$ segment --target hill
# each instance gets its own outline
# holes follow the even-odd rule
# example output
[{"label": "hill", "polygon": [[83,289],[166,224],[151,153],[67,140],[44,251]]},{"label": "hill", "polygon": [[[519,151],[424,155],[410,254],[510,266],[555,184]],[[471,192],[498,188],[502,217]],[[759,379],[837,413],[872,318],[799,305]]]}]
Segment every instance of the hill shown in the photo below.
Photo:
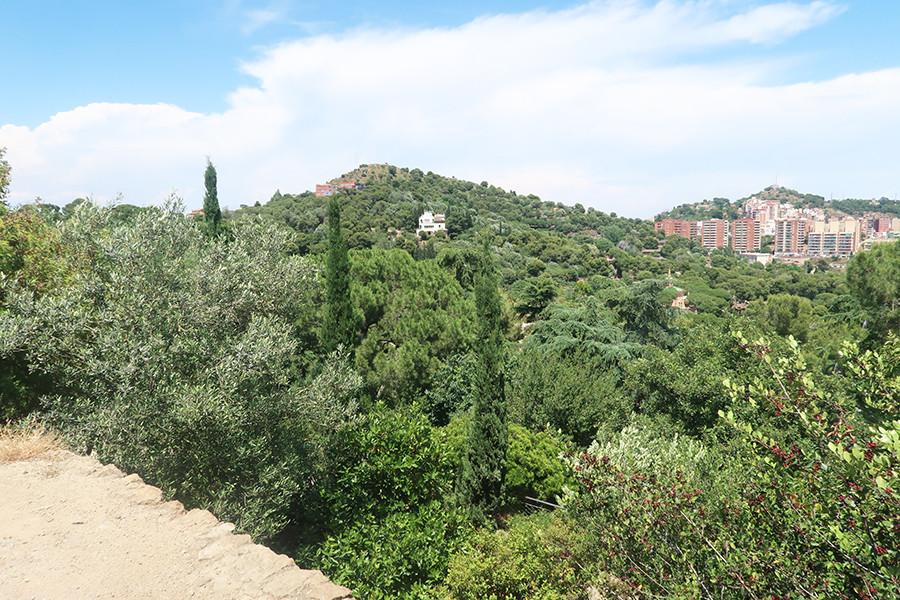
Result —
[{"label": "hill", "polygon": [[[399,248],[419,259],[433,258],[465,284],[467,274],[472,272],[480,232],[491,227],[503,286],[522,314],[535,314],[555,297],[594,293],[616,295],[622,284],[654,278],[687,292],[692,309],[715,313],[728,310],[732,303],[762,298],[776,290],[813,298],[823,292],[839,292],[838,274],[801,274],[797,268],[778,264],[762,270],[742,261],[728,251],[716,251],[711,261],[708,252],[685,239],[662,243],[650,220],[624,218],[585,207],[546,202],[534,195],[521,195],[484,182],[476,183],[412,169],[383,165],[364,165],[332,179],[330,183],[363,182],[364,189],[343,191],[342,220],[351,248]],[[289,195],[277,192],[266,205],[244,207],[225,216],[229,222],[247,215],[259,215],[292,228],[298,254],[322,254],[326,246],[325,214],[327,200],[310,192]],[[418,216],[426,209],[447,213],[447,233],[420,240],[414,235]],[[735,204],[722,199],[706,204],[703,215],[735,211]],[[796,192],[772,188],[761,193],[780,194],[781,198],[797,198]],[[677,288],[671,286],[665,294],[670,303]],[[688,214],[686,209],[675,209],[675,214]]]},{"label": "hill", "polygon": [[750,196],[733,201],[726,198],[716,198],[683,204],[657,215],[656,219],[670,218],[688,220],[698,220],[718,218],[729,219],[737,218],[743,214],[743,207],[749,199],[773,200],[783,203],[791,204],[798,208],[824,208],[839,214],[845,214],[851,216],[860,216],[868,212],[884,213],[900,216],[900,201],[886,198],[874,199],[850,199],[828,200],[819,195],[805,193],[773,184]]},{"label": "hill", "polygon": [[[356,181],[365,184],[365,189],[347,192],[348,211],[345,220],[352,233],[351,245],[375,245],[382,241],[387,230],[410,232],[416,229],[418,215],[425,209],[447,213],[448,233],[453,237],[465,233],[475,226],[493,226],[498,232],[524,229],[542,229],[568,235],[582,233],[593,236],[602,235],[618,243],[625,231],[639,226],[644,220],[623,218],[577,204],[573,206],[543,201],[533,194],[523,195],[494,186],[485,181],[478,183],[461,180],[415,169],[401,168],[390,165],[363,165],[334,179],[330,183]],[[277,215],[297,231],[311,233],[324,221],[324,201],[312,193],[286,194],[276,192],[268,204],[256,207],[243,207],[235,212]],[[364,227],[353,227],[364,219]]]},{"label": "hill", "polygon": [[[500,250],[506,282],[548,270],[553,274],[572,280],[595,273],[612,273],[603,253],[612,248],[638,251],[657,247],[657,236],[650,221],[620,217],[576,204],[572,206],[544,201],[534,195],[521,195],[484,182],[476,183],[423,171],[386,165],[363,165],[334,179],[332,183],[355,181],[365,184],[364,189],[343,191],[343,221],[351,248],[397,247],[406,249],[418,257],[434,256],[441,245],[451,241],[458,247],[472,246],[479,231],[489,227],[504,241]],[[276,192],[267,204],[259,206],[246,206],[226,215],[227,220],[245,215],[260,215],[286,224],[296,233],[297,251],[318,253],[325,248],[325,199],[308,192],[296,194]],[[426,209],[446,214],[448,235],[420,246],[415,235],[419,215]]]}]

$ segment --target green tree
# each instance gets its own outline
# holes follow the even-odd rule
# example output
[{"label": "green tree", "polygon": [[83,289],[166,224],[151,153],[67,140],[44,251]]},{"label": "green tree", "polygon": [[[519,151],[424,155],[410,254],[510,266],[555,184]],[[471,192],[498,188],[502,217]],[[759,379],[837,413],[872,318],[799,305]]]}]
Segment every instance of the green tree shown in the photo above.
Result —
[{"label": "green tree", "polygon": [[707,322],[694,319],[685,327],[687,333],[678,345],[669,351],[647,345],[642,356],[626,363],[623,390],[630,397],[634,411],[647,415],[666,415],[687,432],[698,435],[717,422],[717,411],[727,404],[727,395],[720,381],[725,373],[731,374],[732,378],[742,380],[754,373],[754,365],[739,348],[730,332],[728,322],[718,319]]},{"label": "green tree", "polygon": [[4,147],[0,147],[0,207],[5,206],[5,199],[8,193],[10,182],[10,177],[11,169],[9,164],[5,157],[6,150]]},{"label": "green tree", "polygon": [[[475,398],[473,419],[468,436],[468,443],[463,458],[459,485],[462,499],[475,509],[488,512],[498,509],[501,499],[505,474],[505,460],[508,438],[503,369],[504,361],[500,300],[493,266],[488,266],[480,273],[475,288],[477,322],[479,330],[475,345],[478,362],[476,377],[477,392]],[[484,254],[489,255],[488,247],[485,243]]]},{"label": "green tree", "polygon": [[[43,293],[62,283],[70,273],[71,266],[67,262],[63,245],[58,230],[49,224],[31,206],[0,215],[0,273],[8,281],[39,294]],[[0,288],[0,301],[3,297],[3,290]]]},{"label": "green tree", "polygon": [[315,553],[316,564],[331,577],[354,590],[356,596],[366,598],[432,598],[425,590],[444,579],[450,555],[459,547],[469,530],[465,513],[447,502],[452,495],[454,462],[440,430],[430,426],[424,415],[409,407],[393,410],[379,406],[343,430],[335,439],[333,468],[323,481],[321,494],[323,514],[317,523],[326,529],[327,537]]},{"label": "green tree", "polygon": [[441,385],[432,386],[426,393],[423,408],[433,425],[443,426],[448,424],[454,415],[468,411],[472,408],[475,389],[474,375],[477,365],[477,359],[473,353],[452,356],[435,375],[435,380]]},{"label": "green tree", "polygon": [[333,196],[328,203],[328,249],[326,261],[326,302],[323,326],[323,337],[326,349],[333,350],[342,345],[351,348],[356,336],[356,329],[350,293],[350,263],[346,241],[341,226],[341,208],[339,200]]},{"label": "green tree", "polygon": [[467,206],[458,203],[454,203],[449,206],[446,213],[446,226],[448,235],[454,237],[466,232],[474,225],[475,217],[474,211]]},{"label": "green tree", "polygon": [[451,357],[467,352],[475,336],[474,303],[455,279],[434,260],[415,260],[405,251],[372,249],[354,251],[351,256],[352,276],[352,295],[357,313],[362,315],[362,339],[356,351],[356,365],[365,379],[372,396],[393,405],[409,403],[432,386],[436,374]]},{"label": "green tree", "polygon": [[648,279],[631,284],[627,294],[618,304],[617,309],[626,326],[626,330],[633,334],[637,339],[643,342],[650,342],[660,345],[667,345],[670,341],[671,336],[670,332],[671,310],[661,302],[660,295],[665,288],[665,283],[657,279]]},{"label": "green tree", "polygon": [[208,160],[204,176],[205,188],[204,205],[203,203],[204,216],[209,233],[213,235],[217,234],[222,216],[217,193],[217,174],[214,165]]},{"label": "green tree", "polygon": [[849,263],[847,271],[847,281],[851,291],[867,313],[867,327],[875,340],[883,339],[890,331],[900,330],[900,242],[878,244],[872,250],[857,254]]},{"label": "green tree", "polygon": [[515,290],[518,300],[516,303],[516,310],[523,315],[530,315],[535,316],[548,307],[555,297],[557,292],[556,285],[553,280],[545,276],[539,276],[522,280],[515,286]]},{"label": "green tree", "polygon": [[[0,205],[0,314],[10,294],[22,290],[34,298],[39,298],[65,284],[72,274],[72,266],[57,229],[47,223],[33,206],[24,207],[8,213]],[[37,408],[40,396],[53,392],[54,381],[31,368],[24,352],[12,352],[0,360],[0,421],[19,417]]]},{"label": "green tree", "polygon": [[812,314],[812,303],[809,299],[789,294],[775,294],[768,297],[764,304],[763,319],[777,334],[785,337],[789,335],[800,341],[806,341],[809,331],[810,321]]},{"label": "green tree", "polygon": [[618,370],[585,353],[566,356],[556,352],[542,349],[527,343],[522,351],[511,361],[507,389],[508,403],[511,421],[539,430],[546,426],[559,431],[582,444],[588,444],[601,424],[611,427],[621,426],[630,409],[621,392]]}]

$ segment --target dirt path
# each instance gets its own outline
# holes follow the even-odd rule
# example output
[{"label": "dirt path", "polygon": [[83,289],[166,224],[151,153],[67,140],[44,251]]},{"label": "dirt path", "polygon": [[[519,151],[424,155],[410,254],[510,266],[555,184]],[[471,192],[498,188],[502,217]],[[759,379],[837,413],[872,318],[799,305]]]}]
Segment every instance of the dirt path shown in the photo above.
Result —
[{"label": "dirt path", "polygon": [[113,466],[103,466],[94,459],[60,451],[40,458],[0,464],[0,597],[4,600],[158,599],[163,600],[287,599],[334,600],[350,597],[350,591],[329,582],[319,571],[300,570],[291,559],[251,542],[248,536],[231,534],[232,525],[218,522],[207,510],[185,511],[179,502],[161,502],[159,489],[144,484],[136,475],[125,476]]}]

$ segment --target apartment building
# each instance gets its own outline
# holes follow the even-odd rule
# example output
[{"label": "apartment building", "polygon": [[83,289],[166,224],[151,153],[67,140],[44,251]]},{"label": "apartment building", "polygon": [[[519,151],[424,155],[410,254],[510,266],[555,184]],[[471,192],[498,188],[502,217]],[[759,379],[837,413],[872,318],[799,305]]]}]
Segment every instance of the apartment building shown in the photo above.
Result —
[{"label": "apartment building", "polygon": [[815,221],[812,225],[808,235],[807,250],[810,257],[848,257],[853,255],[858,249],[861,237],[862,223],[855,219],[841,219],[832,221]]},{"label": "apartment building", "polygon": [[713,249],[725,248],[729,230],[727,221],[720,219],[712,219],[700,222],[700,240],[703,247]]},{"label": "apartment building", "polygon": [[730,223],[731,243],[731,248],[737,252],[754,252],[760,250],[761,246],[761,225],[760,221],[754,218],[744,218],[735,220]]},{"label": "apartment building", "polygon": [[807,220],[794,218],[795,219],[778,219],[775,223],[775,237],[774,250],[775,254],[799,254],[803,253],[805,249],[808,225]]},{"label": "apartment building", "polygon": [[761,235],[774,235],[775,231],[775,221],[781,217],[782,204],[776,200],[767,200],[755,197],[747,201],[744,208],[745,214],[749,217],[759,222],[761,230]]},{"label": "apartment building", "polygon": [[654,226],[657,231],[662,231],[666,236],[677,235],[690,239],[696,237],[696,233],[697,227],[696,222],[668,218],[655,222]]}]

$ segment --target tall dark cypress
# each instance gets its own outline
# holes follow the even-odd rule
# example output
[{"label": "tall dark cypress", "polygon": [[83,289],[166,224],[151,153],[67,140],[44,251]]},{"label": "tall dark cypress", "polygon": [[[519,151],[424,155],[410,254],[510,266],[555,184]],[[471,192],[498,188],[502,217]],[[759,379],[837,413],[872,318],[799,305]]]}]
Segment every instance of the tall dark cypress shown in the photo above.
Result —
[{"label": "tall dark cypress", "polygon": [[219,226],[221,219],[221,213],[217,193],[217,175],[216,170],[212,163],[208,159],[204,177],[205,185],[205,192],[203,208],[205,221],[210,234],[215,235],[218,231]]},{"label": "tall dark cypress", "polygon": [[341,228],[341,211],[338,197],[332,197],[328,203],[328,251],[326,261],[326,310],[323,325],[323,339],[326,349],[333,350],[342,345],[348,348],[352,347],[356,332],[350,295],[350,265],[347,244]]},{"label": "tall dark cypress", "polygon": [[508,439],[508,430],[504,389],[503,365],[504,359],[500,302],[496,275],[487,244],[485,244],[483,265],[475,284],[476,313],[478,325],[478,335],[475,348],[478,362],[475,378],[476,391],[473,416],[458,485],[461,500],[468,503],[474,512],[490,513],[498,510],[505,476],[505,461]]}]

